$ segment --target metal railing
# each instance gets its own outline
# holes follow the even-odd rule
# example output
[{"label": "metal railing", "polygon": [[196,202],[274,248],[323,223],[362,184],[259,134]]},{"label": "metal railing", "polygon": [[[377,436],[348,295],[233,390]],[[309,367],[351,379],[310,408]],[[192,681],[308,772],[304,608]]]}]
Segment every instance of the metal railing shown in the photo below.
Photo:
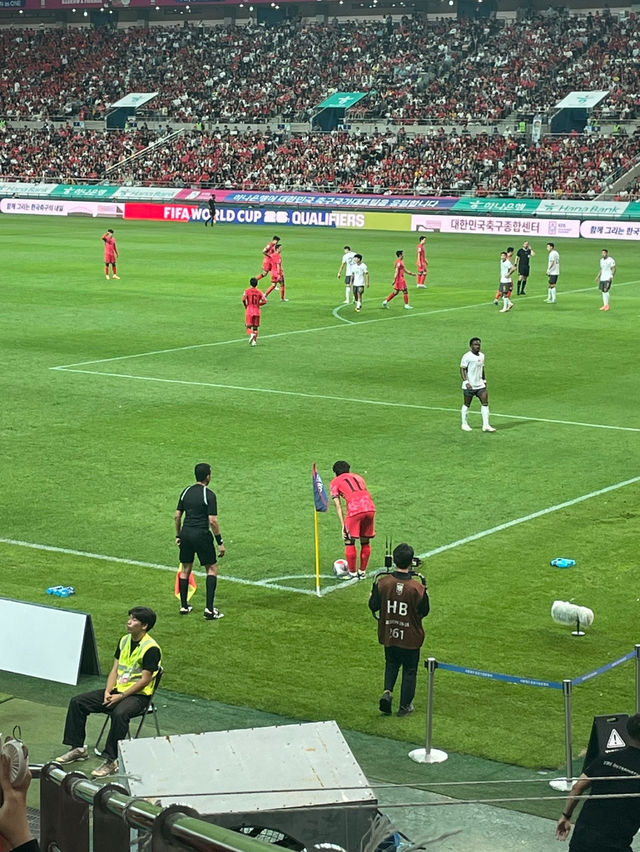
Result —
[{"label": "metal railing", "polygon": [[138,831],[140,848],[154,852],[168,852],[172,850],[197,850],[201,852],[267,852],[269,845],[245,835],[221,827],[201,819],[197,811],[183,805],[173,805],[163,808],[144,799],[132,797],[124,787],[114,783],[103,785],[91,781],[81,772],[66,772],[55,762],[38,767],[31,766],[32,776],[40,778],[40,803],[41,849],[53,852],[125,852],[131,848],[131,831]]}]

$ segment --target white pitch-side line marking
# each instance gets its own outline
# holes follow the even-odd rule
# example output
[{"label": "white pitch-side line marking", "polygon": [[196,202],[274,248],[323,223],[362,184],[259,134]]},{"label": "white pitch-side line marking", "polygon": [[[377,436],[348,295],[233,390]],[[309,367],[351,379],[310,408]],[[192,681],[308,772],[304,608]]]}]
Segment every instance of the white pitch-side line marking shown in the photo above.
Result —
[{"label": "white pitch-side line marking", "polygon": [[488,529],[438,547],[419,555],[419,558],[424,559],[458,547],[512,527],[549,514],[575,505],[585,501],[639,482],[640,476],[637,476],[594,491],[589,493],[509,521]]},{"label": "white pitch-side line marking", "polygon": [[[51,367],[48,369],[55,370],[65,370],[74,367],[131,359],[209,347],[221,346],[238,343],[246,343],[246,337],[185,346],[92,360]],[[341,320],[341,324],[337,324],[308,329],[302,329],[270,334],[260,334],[260,340],[275,339],[292,335],[314,333],[341,328],[345,322],[355,326],[362,326],[376,323],[410,318],[403,314],[391,315],[366,320],[350,321],[337,315],[336,311],[343,306],[339,306],[331,312],[335,317]],[[418,311],[411,314],[412,317],[428,316],[486,306],[491,303],[484,302],[452,307],[435,309],[428,311]],[[594,286],[586,288],[561,291],[564,296],[598,289]],[[640,279],[615,284],[616,289],[633,284],[640,283]]]},{"label": "white pitch-side line marking", "polygon": [[350,320],[340,315],[339,312],[343,307],[347,307],[346,303],[338,306],[332,310],[332,314],[336,319],[340,320],[344,323],[353,325],[358,324],[354,320]]},{"label": "white pitch-side line marking", "polygon": [[[177,567],[166,566],[161,564],[110,556],[66,548],[52,546],[5,538],[0,538],[0,544],[7,544],[32,549],[63,554],[140,567],[147,567],[173,573],[177,571]],[[257,581],[253,581],[242,578],[220,575],[222,580],[243,585],[258,586],[283,591],[289,591],[306,595],[317,596],[315,590],[305,589],[283,585],[277,581],[289,579],[315,580],[315,574],[307,575],[293,575],[289,577],[273,578],[267,578]],[[340,584],[320,589],[320,596],[323,596],[341,588],[356,584],[358,580],[346,580]],[[205,572],[194,570],[193,572],[196,576],[205,577]],[[331,576],[321,575],[321,579],[335,579]]]},{"label": "white pitch-side line marking", "polygon": [[[176,384],[183,386],[209,387],[218,389],[279,395],[376,406],[453,413],[460,413],[460,408],[431,406],[416,404],[319,394],[264,388],[232,385],[216,383],[142,376],[99,371],[60,367],[55,369],[66,372],[160,383]],[[520,415],[503,414],[492,412],[491,417],[545,423],[630,432],[640,432],[640,427],[632,427],[604,424],[599,424]]]},{"label": "white pitch-side line marking", "polygon": [[[640,482],[640,475],[620,482],[507,522],[420,554],[418,558],[425,559],[512,527],[580,503],[635,483]],[[176,567],[71,549],[5,538],[0,538],[0,544],[7,544],[37,550],[57,553],[140,567],[147,567],[173,573],[177,571]],[[316,591],[286,586],[276,583],[274,579],[290,579],[286,577],[253,581],[241,578],[221,575],[221,579],[240,584],[293,592],[308,595],[317,596]],[[322,590],[319,595],[323,596],[336,590],[356,584],[359,580],[349,580]],[[299,579],[315,579],[315,574],[311,575],[299,575]],[[193,571],[196,576],[205,576],[205,572]]]},{"label": "white pitch-side line marking", "polygon": [[[246,337],[221,341],[190,345],[146,352],[80,362],[67,365],[53,366],[48,369],[64,371],[74,367],[83,366],[171,353],[238,343],[246,343]],[[385,316],[356,322],[346,321],[353,325],[358,327],[376,323],[403,320],[418,317],[451,312],[484,306],[487,306],[488,302],[483,302],[460,306],[436,309],[428,311],[417,311],[408,316],[404,314],[390,315],[385,313]],[[260,333],[260,340],[275,339],[289,336],[313,333],[343,328],[344,319],[342,323],[313,328],[301,329],[269,334]]]}]

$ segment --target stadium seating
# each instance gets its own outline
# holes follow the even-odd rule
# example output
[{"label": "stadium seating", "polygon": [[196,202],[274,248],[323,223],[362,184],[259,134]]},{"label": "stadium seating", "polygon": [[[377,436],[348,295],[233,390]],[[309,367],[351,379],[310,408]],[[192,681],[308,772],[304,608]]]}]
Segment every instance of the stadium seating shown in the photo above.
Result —
[{"label": "stadium seating", "polygon": [[159,91],[151,106],[158,117],[187,122],[198,121],[219,123],[309,120],[315,106],[334,90],[371,92],[350,115],[402,123],[495,121],[511,114],[545,111],[572,88],[601,86],[613,91],[604,108],[608,118],[636,118],[640,104],[638,61],[640,49],[635,14],[622,19],[606,14],[585,17],[555,14],[532,17],[527,21],[471,20],[406,18],[389,28],[380,20],[331,24],[288,22],[273,30],[254,24],[243,27],[213,27],[101,29],[1,29],[0,51],[5,60],[0,71],[0,114],[8,119],[103,118],[109,104],[130,91]]},{"label": "stadium seating", "polygon": [[[106,179],[114,183],[189,185],[253,189],[287,188],[301,190],[458,195],[467,193],[523,196],[595,197],[607,182],[625,171],[640,152],[640,136],[573,135],[544,137],[537,146],[520,137],[495,134],[445,134],[442,130],[429,136],[383,133],[368,135],[347,132],[290,134],[282,132],[242,133],[226,130],[215,132],[189,131],[166,145],[147,148],[166,133],[139,128],[133,131],[92,131],[67,127],[38,130],[8,128],[0,137],[0,179],[48,179],[63,182]],[[143,152],[107,175],[106,169],[138,153]]]}]

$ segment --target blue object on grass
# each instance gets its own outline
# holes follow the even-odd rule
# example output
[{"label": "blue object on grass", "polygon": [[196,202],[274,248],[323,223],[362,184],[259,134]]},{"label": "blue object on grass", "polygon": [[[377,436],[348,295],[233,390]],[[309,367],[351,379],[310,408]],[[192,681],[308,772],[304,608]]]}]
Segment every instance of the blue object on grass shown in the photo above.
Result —
[{"label": "blue object on grass", "polygon": [[550,564],[555,567],[566,568],[574,566],[577,562],[573,559],[565,558],[557,558],[552,560],[551,560]]},{"label": "blue object on grass", "polygon": [[67,597],[76,593],[74,587],[55,586],[47,588],[46,594],[61,597]]}]

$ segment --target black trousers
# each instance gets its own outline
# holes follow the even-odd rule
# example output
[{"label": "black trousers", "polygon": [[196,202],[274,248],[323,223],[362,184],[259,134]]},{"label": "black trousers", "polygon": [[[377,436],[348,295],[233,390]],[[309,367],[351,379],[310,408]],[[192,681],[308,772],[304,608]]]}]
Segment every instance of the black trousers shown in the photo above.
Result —
[{"label": "black trousers", "polygon": [[609,826],[609,831],[604,827],[600,828],[580,820],[579,816],[572,834],[569,847],[569,852],[632,852],[632,848],[627,838],[622,840],[610,835],[615,833],[615,826]]},{"label": "black trousers", "polygon": [[385,646],[385,660],[384,689],[392,692],[401,668],[402,672],[400,706],[405,707],[411,704],[415,695],[418,669],[420,657],[420,649],[406,649],[394,646]]},{"label": "black trousers", "polygon": [[113,761],[117,758],[117,749],[119,741],[126,738],[129,728],[129,722],[131,718],[141,715],[149,701],[149,696],[136,694],[126,697],[110,708],[103,704],[104,696],[104,688],[78,695],[71,699],[67,712],[63,742],[72,748],[81,747],[85,742],[87,717],[91,714],[102,713],[111,716],[110,728],[103,753],[106,759]]}]

